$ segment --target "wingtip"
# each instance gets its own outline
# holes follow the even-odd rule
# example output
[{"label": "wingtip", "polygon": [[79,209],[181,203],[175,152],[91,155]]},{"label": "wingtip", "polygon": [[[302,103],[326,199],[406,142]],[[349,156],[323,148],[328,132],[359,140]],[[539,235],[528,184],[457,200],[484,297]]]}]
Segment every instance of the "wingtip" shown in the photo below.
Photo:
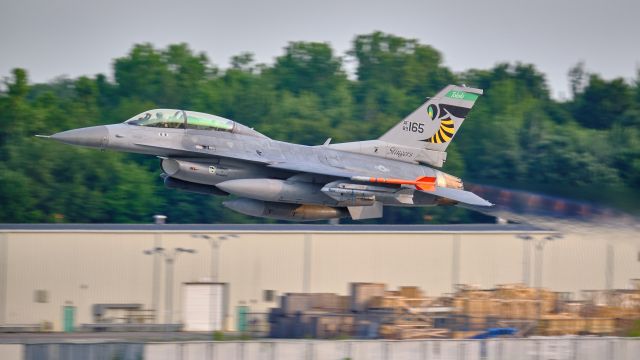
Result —
[{"label": "wingtip", "polygon": [[42,138],[51,138],[51,136],[50,135],[46,135],[36,134],[35,137]]}]

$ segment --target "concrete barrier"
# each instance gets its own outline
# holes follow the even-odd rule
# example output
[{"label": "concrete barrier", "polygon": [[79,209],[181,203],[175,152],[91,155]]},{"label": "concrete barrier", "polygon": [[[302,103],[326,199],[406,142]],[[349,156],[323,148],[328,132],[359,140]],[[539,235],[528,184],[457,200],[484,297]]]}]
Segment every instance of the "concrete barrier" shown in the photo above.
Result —
[{"label": "concrete barrier", "polygon": [[348,359],[396,360],[409,359],[460,359],[473,360],[481,358],[481,341],[475,341],[363,341],[293,341],[227,342],[191,342],[146,344],[144,354],[144,359],[163,360],[207,360],[211,359],[266,360],[308,359],[312,360],[333,359],[337,360]]},{"label": "concrete barrier", "polygon": [[[20,359],[31,360],[87,360],[91,359],[102,360],[140,360],[143,355],[143,350],[144,344],[138,343],[114,343],[102,342],[100,343],[51,343],[29,344],[24,345],[25,349],[24,354]],[[175,357],[166,359],[179,359]]]},{"label": "concrete barrier", "polygon": [[586,360],[616,359],[623,360],[640,359],[640,339],[624,338],[567,337],[565,338],[538,338],[516,339],[492,339],[486,341],[486,359],[499,360],[521,360],[538,359],[571,360],[575,359]]},{"label": "concrete barrier", "polygon": [[329,340],[273,340],[251,341],[194,342],[136,343],[61,343],[16,345],[10,344],[0,345],[0,360],[73,360],[112,359],[131,360],[293,360],[406,360],[422,359],[437,360],[575,360],[635,360],[640,359],[640,339],[605,337],[565,337],[563,338],[545,338],[470,340],[414,340],[410,341],[358,340],[333,341]]}]

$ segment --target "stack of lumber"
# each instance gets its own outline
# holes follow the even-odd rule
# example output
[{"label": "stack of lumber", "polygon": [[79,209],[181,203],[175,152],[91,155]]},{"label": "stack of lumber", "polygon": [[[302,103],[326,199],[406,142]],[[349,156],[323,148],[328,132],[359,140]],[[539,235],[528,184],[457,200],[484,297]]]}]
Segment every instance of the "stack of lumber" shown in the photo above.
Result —
[{"label": "stack of lumber", "polygon": [[640,309],[628,308],[612,306],[586,306],[581,313],[582,316],[589,317],[605,317],[615,319],[627,318],[636,319],[640,318]]},{"label": "stack of lumber", "polygon": [[369,299],[368,306],[369,309],[389,309],[398,312],[416,312],[420,308],[424,308],[431,305],[432,299],[425,297],[424,293],[417,287],[413,286],[405,286],[396,291],[385,291],[382,296],[376,296]]},{"label": "stack of lumber", "polygon": [[350,307],[351,311],[358,312],[363,312],[367,310],[371,301],[375,298],[385,295],[386,285],[382,283],[368,283],[359,282],[355,283],[351,283],[351,292]]},{"label": "stack of lumber", "polygon": [[518,284],[510,284],[508,285],[499,285],[496,289],[486,290],[482,290],[475,287],[465,287],[456,293],[451,306],[456,308],[457,313],[474,318],[482,318],[491,317],[507,319],[536,319],[539,311],[542,314],[550,314],[555,310],[557,301],[556,294],[548,290],[531,288]]},{"label": "stack of lumber", "polygon": [[569,313],[578,315],[583,313],[585,309],[585,303],[582,301],[569,301],[562,303],[559,307],[559,312]]},{"label": "stack of lumber", "polygon": [[315,338],[334,338],[342,336],[350,336],[353,334],[354,324],[354,317],[350,316],[319,315],[311,317],[311,321],[309,335]]},{"label": "stack of lumber", "polygon": [[439,338],[449,337],[449,329],[435,328],[432,325],[432,319],[425,314],[425,309],[431,305],[433,300],[425,296],[423,292],[417,287],[413,286],[404,286],[395,291],[387,291],[381,296],[373,297],[369,302],[369,309],[374,311],[377,310],[385,310],[392,315],[385,318],[378,331],[380,337],[390,339],[416,339]]},{"label": "stack of lumber", "polygon": [[[524,301],[535,302],[534,306],[540,306],[541,313],[544,314],[552,313],[556,310],[557,294],[551,291],[544,289],[539,289],[527,287],[521,284],[508,284],[506,285],[499,285],[496,290],[495,298],[505,301],[509,301],[520,300]],[[523,305],[527,307],[531,305]]]},{"label": "stack of lumber", "polygon": [[454,339],[468,339],[473,337],[483,332],[484,331],[477,331],[472,330],[468,331],[455,331],[451,333],[451,338]]},{"label": "stack of lumber", "polygon": [[405,298],[423,298],[424,296],[423,292],[418,287],[414,286],[401,286],[398,291],[398,295]]},{"label": "stack of lumber", "polygon": [[287,293],[281,297],[281,308],[284,314],[291,315],[298,313],[302,313],[311,310],[318,310],[330,312],[344,312],[348,310],[349,298],[348,296],[342,296],[332,293]]},{"label": "stack of lumber", "polygon": [[543,316],[538,325],[538,333],[541,335],[552,336],[572,334],[575,335],[583,332],[586,326],[585,319],[573,314],[554,314],[552,315],[547,315]]},{"label": "stack of lumber", "polygon": [[348,310],[349,300],[349,296],[343,296],[332,293],[312,293],[311,296],[311,308],[313,309],[330,311],[335,312],[343,312]]},{"label": "stack of lumber", "polygon": [[414,309],[423,308],[429,306],[432,301],[428,298],[408,298],[400,296],[389,296],[387,295],[375,297],[369,302],[368,309],[391,309],[397,311],[403,311],[406,309],[412,309],[410,311],[414,312],[413,308]]},{"label": "stack of lumber", "polygon": [[603,317],[619,319],[625,318],[640,319],[640,290],[634,289],[635,290],[621,289],[619,290],[599,290],[583,291],[582,294],[586,298],[586,302],[580,314],[585,317]]},{"label": "stack of lumber", "polygon": [[450,335],[449,329],[434,328],[427,324],[419,322],[411,323],[413,322],[408,322],[404,323],[382,324],[379,329],[379,334],[382,338],[400,340],[413,339],[444,338]]},{"label": "stack of lumber", "polygon": [[615,333],[616,325],[615,319],[609,318],[585,318],[577,316],[574,314],[555,314],[551,315],[545,315],[541,320],[538,329],[539,334],[544,335],[551,336],[573,334],[573,335],[582,334],[588,334],[603,335]]},{"label": "stack of lumber", "polygon": [[607,303],[608,306],[615,309],[623,309],[629,314],[634,314],[640,315],[640,290],[634,290],[613,290],[608,292],[607,295],[608,300]]},{"label": "stack of lumber", "polygon": [[616,329],[616,323],[615,319],[611,318],[587,318],[586,321],[584,332],[590,334],[602,335],[606,335],[614,333]]}]

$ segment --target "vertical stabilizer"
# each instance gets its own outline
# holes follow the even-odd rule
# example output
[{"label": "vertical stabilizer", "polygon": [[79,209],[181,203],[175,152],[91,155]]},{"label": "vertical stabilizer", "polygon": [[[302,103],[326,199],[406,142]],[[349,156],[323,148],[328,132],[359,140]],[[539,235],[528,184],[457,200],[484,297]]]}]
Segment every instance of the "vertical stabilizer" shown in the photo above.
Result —
[{"label": "vertical stabilizer", "polygon": [[379,138],[382,141],[417,148],[444,152],[452,140],[467,115],[483,91],[479,89],[452,85],[448,85],[435,96],[429,99],[412,113]]}]

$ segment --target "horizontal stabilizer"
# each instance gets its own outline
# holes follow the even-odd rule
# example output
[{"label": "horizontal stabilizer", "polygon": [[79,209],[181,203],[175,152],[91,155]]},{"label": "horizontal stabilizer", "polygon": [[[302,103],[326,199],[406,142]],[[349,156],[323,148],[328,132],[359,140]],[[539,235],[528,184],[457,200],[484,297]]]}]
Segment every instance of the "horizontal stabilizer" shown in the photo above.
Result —
[{"label": "horizontal stabilizer", "polygon": [[470,205],[488,207],[494,205],[475,194],[471,192],[463,190],[449,188],[443,187],[435,187],[434,191],[426,191],[429,193],[441,197],[453,200],[462,203]]}]

